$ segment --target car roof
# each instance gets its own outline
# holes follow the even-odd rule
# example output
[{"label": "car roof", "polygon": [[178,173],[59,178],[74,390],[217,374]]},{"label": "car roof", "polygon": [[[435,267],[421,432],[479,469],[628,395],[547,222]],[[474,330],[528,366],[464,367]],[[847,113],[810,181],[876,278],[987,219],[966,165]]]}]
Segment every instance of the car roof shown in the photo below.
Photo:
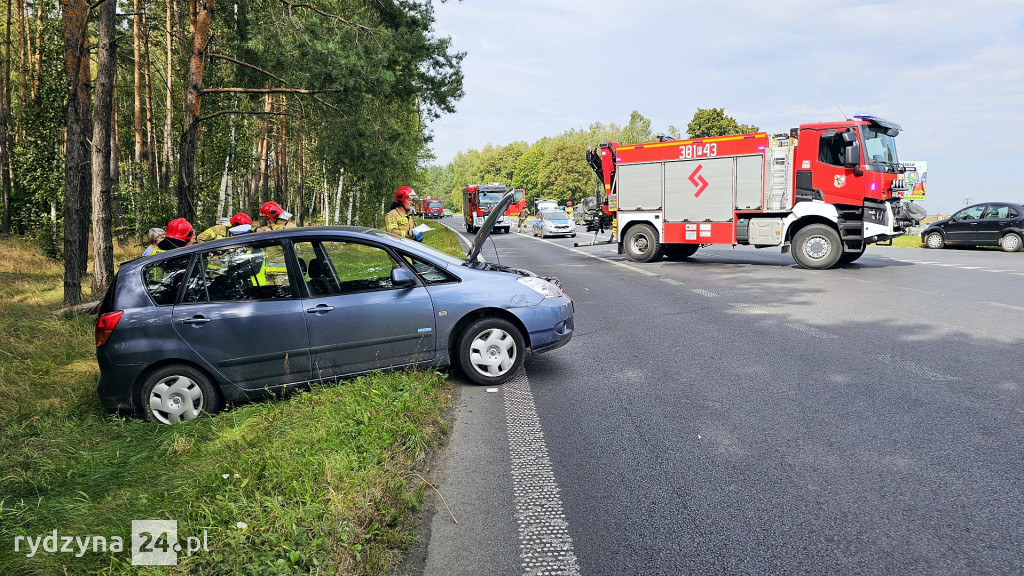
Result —
[{"label": "car roof", "polygon": [[[396,247],[409,248],[398,240],[389,238],[387,233],[375,228],[356,226],[305,226],[301,227],[288,228],[229,237],[191,245],[160,253],[156,255],[161,259],[167,257],[177,257],[211,249],[220,246],[231,246],[239,243],[269,241],[280,239],[292,239],[319,236],[326,232],[333,233],[340,233],[344,236],[369,239]],[[151,256],[146,256],[123,262],[119,268],[119,272],[123,269],[128,270],[158,259]]]}]

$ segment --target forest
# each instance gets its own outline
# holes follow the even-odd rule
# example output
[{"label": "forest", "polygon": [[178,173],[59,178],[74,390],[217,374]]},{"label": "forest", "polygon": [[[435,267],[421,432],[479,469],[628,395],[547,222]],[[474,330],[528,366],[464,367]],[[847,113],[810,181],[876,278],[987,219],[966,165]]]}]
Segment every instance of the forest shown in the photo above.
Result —
[{"label": "forest", "polygon": [[102,295],[114,275],[112,242],[137,243],[151,226],[161,226],[180,215],[200,230],[240,210],[253,214],[265,200],[276,200],[294,213],[299,224],[372,223],[394,181],[415,181],[418,167],[429,159],[429,122],[453,110],[462,93],[462,54],[452,50],[449,39],[435,36],[433,3],[398,0],[232,0],[59,0],[7,0],[0,73],[0,181],[3,197],[2,234],[31,237],[50,257],[64,261],[64,304],[80,304],[83,278],[91,278],[91,294]]}]

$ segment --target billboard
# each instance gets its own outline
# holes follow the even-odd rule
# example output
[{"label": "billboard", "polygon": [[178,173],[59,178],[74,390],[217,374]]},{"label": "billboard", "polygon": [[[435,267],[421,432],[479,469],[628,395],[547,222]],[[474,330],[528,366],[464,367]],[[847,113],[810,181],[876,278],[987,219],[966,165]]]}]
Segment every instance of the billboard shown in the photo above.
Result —
[{"label": "billboard", "polygon": [[903,196],[904,199],[915,200],[924,200],[925,198],[927,175],[927,161],[913,161],[909,162],[901,162],[906,169],[904,177],[908,191]]}]

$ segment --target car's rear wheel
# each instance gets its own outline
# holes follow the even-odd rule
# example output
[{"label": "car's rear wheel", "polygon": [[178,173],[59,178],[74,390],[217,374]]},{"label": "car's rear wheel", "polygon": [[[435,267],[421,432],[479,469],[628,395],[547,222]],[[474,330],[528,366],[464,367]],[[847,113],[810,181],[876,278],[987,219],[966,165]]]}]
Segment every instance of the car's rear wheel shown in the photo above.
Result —
[{"label": "car's rear wheel", "polygon": [[462,333],[457,347],[458,353],[458,364],[462,372],[473,382],[480,385],[495,385],[502,384],[510,380],[523,364],[525,351],[525,341],[519,330],[510,322],[500,318],[481,318],[470,324]]},{"label": "car's rear wheel", "polygon": [[842,253],[842,245],[838,232],[831,227],[823,224],[811,224],[799,230],[794,237],[793,257],[797,264],[804,268],[811,269],[829,269],[838,263]]},{"label": "car's rear wheel", "polygon": [[1012,233],[1007,233],[1000,241],[1000,245],[1005,252],[1015,252],[1020,250],[1022,246],[1022,239],[1018,234]]},{"label": "car's rear wheel", "polygon": [[140,391],[139,404],[145,416],[148,420],[164,424],[175,424],[219,412],[222,406],[222,401],[219,393],[204,374],[191,366],[183,365],[169,365],[154,371],[145,381]]},{"label": "car's rear wheel", "polygon": [[931,232],[926,236],[925,241],[926,246],[931,249],[939,249],[945,247],[945,242],[943,237],[941,233],[937,232]]},{"label": "car's rear wheel", "polygon": [[625,235],[623,240],[624,250],[629,259],[636,262],[647,262],[660,260],[662,253],[662,244],[659,243],[656,230],[651,226],[647,224],[639,224],[630,228]]}]

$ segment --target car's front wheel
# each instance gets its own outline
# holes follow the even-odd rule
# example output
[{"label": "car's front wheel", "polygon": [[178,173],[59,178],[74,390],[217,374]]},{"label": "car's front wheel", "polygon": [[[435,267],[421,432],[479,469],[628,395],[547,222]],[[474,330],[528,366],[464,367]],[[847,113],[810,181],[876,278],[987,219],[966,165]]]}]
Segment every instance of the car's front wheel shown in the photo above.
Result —
[{"label": "car's front wheel", "polygon": [[792,254],[797,264],[804,268],[811,269],[829,269],[837,264],[842,254],[842,245],[838,232],[831,227],[823,224],[811,224],[799,230],[794,237]]},{"label": "car's front wheel", "polygon": [[1000,245],[1005,252],[1015,252],[1020,250],[1022,246],[1022,239],[1020,235],[1013,233],[1007,233],[1000,241]]},{"label": "car's front wheel", "polygon": [[925,241],[926,246],[931,249],[938,249],[943,248],[945,244],[944,239],[941,233],[937,232],[931,232],[926,236]]},{"label": "car's front wheel", "polygon": [[499,318],[481,318],[470,324],[462,333],[457,347],[458,353],[458,364],[462,372],[473,382],[480,385],[498,385],[509,381],[524,363],[525,341],[519,330],[509,321]]},{"label": "car's front wheel", "polygon": [[185,365],[169,365],[154,371],[145,381],[140,391],[139,402],[145,416],[148,420],[164,424],[174,424],[194,419],[205,414],[214,414],[220,411],[222,404],[221,396],[206,376],[195,368]]}]

